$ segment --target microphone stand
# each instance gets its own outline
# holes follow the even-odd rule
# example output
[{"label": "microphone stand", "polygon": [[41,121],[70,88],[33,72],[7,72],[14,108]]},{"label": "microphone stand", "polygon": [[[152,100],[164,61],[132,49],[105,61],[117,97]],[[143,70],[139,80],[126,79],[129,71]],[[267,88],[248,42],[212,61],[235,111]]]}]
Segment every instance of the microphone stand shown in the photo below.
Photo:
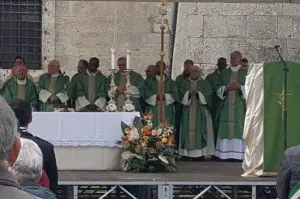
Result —
[{"label": "microphone stand", "polygon": [[283,87],[284,91],[283,95],[284,101],[283,99],[284,114],[283,118],[284,122],[284,127],[283,131],[284,137],[284,148],[286,151],[287,147],[287,120],[288,116],[287,111],[287,74],[289,71],[288,66],[287,68],[287,63],[284,61],[282,56],[279,50],[279,47],[281,46],[275,46],[275,48],[283,65],[284,77]]}]

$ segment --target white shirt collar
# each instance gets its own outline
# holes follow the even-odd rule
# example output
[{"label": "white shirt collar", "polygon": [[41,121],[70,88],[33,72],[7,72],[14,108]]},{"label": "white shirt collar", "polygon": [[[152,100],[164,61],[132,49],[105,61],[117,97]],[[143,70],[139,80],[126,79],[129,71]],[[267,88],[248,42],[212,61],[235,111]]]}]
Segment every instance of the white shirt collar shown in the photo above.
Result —
[{"label": "white shirt collar", "polygon": [[86,71],[89,76],[93,75],[91,76],[95,76],[98,72],[98,70],[94,73],[90,73],[89,70],[86,70]]},{"label": "white shirt collar", "polygon": [[25,80],[27,79],[21,80],[17,79],[17,83],[20,85],[25,85],[27,81]]},{"label": "white shirt collar", "polygon": [[230,68],[233,72],[237,72],[241,67],[241,65],[240,65],[233,67],[234,66],[230,66]]},{"label": "white shirt collar", "polygon": [[59,75],[59,73],[54,73],[56,74],[52,74],[51,77],[58,77]]}]

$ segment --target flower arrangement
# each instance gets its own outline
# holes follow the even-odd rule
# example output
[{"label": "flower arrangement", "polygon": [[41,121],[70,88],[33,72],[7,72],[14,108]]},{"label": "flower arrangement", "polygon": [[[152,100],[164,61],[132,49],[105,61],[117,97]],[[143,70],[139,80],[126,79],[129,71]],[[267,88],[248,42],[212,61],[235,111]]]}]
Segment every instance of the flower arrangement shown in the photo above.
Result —
[{"label": "flower arrangement", "polygon": [[[122,122],[121,127],[122,125],[123,135],[122,140],[125,151],[121,155],[121,166],[124,171],[141,172],[176,172],[175,159],[175,152],[173,143],[174,141],[174,127],[168,124],[169,123],[164,123],[155,128],[152,127],[152,115],[147,115],[142,118],[136,117],[130,127]],[[143,122],[147,124],[143,126]]]}]

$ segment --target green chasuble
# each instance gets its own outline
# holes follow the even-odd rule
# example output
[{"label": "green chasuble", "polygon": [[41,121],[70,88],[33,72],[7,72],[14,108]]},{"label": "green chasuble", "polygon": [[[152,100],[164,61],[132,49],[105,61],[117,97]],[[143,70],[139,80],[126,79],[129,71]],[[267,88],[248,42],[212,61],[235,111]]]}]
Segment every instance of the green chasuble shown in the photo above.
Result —
[{"label": "green chasuble", "polygon": [[97,107],[103,110],[106,102],[106,86],[105,88],[106,81],[106,77],[99,71],[95,72],[97,73],[91,74],[88,70],[84,73],[79,75],[77,81],[77,86],[75,95],[77,96],[76,103],[76,111],[83,111],[85,112],[94,111],[94,107]]},{"label": "green chasuble", "polygon": [[222,102],[220,98],[217,96],[216,91],[216,85],[218,81],[220,74],[219,70],[217,68],[214,72],[208,75],[207,76],[205,80],[208,81],[213,89],[212,100],[211,112],[213,121],[214,130],[215,134],[215,138],[216,138],[218,129],[220,114],[220,110],[222,106]]},{"label": "green chasuble", "polygon": [[28,102],[32,105],[33,108],[37,108],[38,104],[38,100],[37,91],[35,84],[30,80],[26,78],[25,80],[18,80],[14,78],[11,78],[5,82],[5,87],[3,93],[3,97],[8,101],[10,101],[16,99],[20,99],[24,100]]},{"label": "green chasuble", "polygon": [[225,89],[226,85],[231,82],[236,82],[242,86],[245,84],[245,78],[247,74],[246,70],[239,69],[238,71],[234,71],[233,72],[231,68],[227,68],[222,71],[218,80],[216,84],[217,95],[222,98],[221,106],[220,113],[220,120],[218,130],[218,138],[222,139],[227,138],[231,138],[242,139],[246,107],[242,89],[238,91],[231,91],[227,92]]},{"label": "green chasuble", "polygon": [[[67,88],[69,85],[69,77],[60,73],[56,75],[54,75],[44,74],[40,76],[39,83],[38,81],[38,86],[39,98],[42,103],[42,111],[49,112],[53,112],[55,108],[64,108],[69,98],[67,94]],[[59,98],[59,102],[52,103],[48,100],[51,95],[55,95]]]},{"label": "green chasuble", "polygon": [[[211,98],[213,91],[211,86],[209,82],[204,80],[200,77],[199,79],[195,80],[187,79],[183,81],[180,90],[181,102],[183,106],[180,139],[180,155],[192,157],[200,157],[204,155],[214,155],[214,134],[212,121],[210,112],[209,112],[211,105]],[[189,95],[189,90],[196,90],[197,95]]]},{"label": "green chasuble", "polygon": [[75,100],[77,98],[76,94],[77,84],[78,76],[81,74],[77,73],[76,74],[75,73],[71,79],[71,82],[69,87],[68,88],[68,94],[71,98]]},{"label": "green chasuble", "polygon": [[[141,109],[141,104],[140,100],[143,87],[144,83],[144,80],[142,76],[134,71],[131,71],[130,75],[130,79],[131,87],[132,94],[130,98],[134,106],[136,111],[140,111]],[[115,74],[114,82],[117,87],[126,88],[127,78],[126,74],[119,71]],[[118,111],[123,111],[124,102],[126,101],[126,95],[124,94],[119,94],[121,95],[116,96],[116,100],[117,108]],[[109,91],[110,90],[111,76],[107,77],[106,86],[107,91]]]},{"label": "green chasuble", "polygon": [[[149,105],[147,108],[146,113],[152,113],[153,115],[153,123],[154,127],[158,126],[159,122],[159,104],[156,100],[156,96],[160,93],[158,93],[158,89],[160,77],[158,76],[155,78],[150,78],[145,80],[144,86],[144,96],[145,102]],[[178,90],[176,84],[172,79],[166,78],[164,76],[164,90],[165,94],[164,115],[164,121],[169,123],[174,126],[175,124],[175,108],[174,104],[175,102],[179,102],[179,97]]]}]

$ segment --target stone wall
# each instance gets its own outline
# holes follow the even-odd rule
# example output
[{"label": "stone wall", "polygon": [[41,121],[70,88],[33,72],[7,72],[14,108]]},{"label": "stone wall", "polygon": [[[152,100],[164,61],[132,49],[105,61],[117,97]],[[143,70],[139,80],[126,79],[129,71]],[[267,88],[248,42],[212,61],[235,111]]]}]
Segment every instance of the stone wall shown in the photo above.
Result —
[{"label": "stone wall", "polygon": [[174,51],[173,70],[172,76],[174,77],[180,73],[182,69],[182,64],[185,59],[191,59],[198,63],[202,66],[204,74],[211,72],[215,67],[218,57],[224,57],[228,58],[230,53],[235,50],[240,50],[243,54],[251,62],[262,62],[268,60],[276,60],[278,57],[274,48],[275,44],[281,46],[284,58],[294,60],[299,58],[300,40],[300,4],[255,4],[211,3],[180,3],[179,7],[176,32],[176,38]]},{"label": "stone wall", "polygon": [[[76,71],[76,66],[79,59],[88,59],[96,55],[100,60],[101,70],[107,74],[108,70],[111,66],[110,52],[110,48],[113,47],[117,50],[117,57],[126,56],[126,49],[132,50],[132,58],[131,63],[133,69],[143,74],[145,69],[149,64],[153,64],[159,59],[160,43],[160,28],[159,3],[125,2],[78,1],[56,1],[55,20],[55,57],[61,64],[66,71]],[[169,47],[173,13],[172,3],[168,8],[168,14],[166,22],[166,51]],[[170,56],[167,51],[166,60]]]}]

